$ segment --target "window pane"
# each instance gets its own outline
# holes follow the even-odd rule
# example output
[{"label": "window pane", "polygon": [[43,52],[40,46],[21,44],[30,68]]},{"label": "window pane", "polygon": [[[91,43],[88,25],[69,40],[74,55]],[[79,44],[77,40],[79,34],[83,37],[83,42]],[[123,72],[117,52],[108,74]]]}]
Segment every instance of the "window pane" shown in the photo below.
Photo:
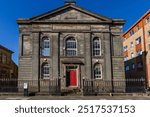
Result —
[{"label": "window pane", "polygon": [[50,55],[50,51],[49,48],[46,48],[42,49],[42,55],[45,56],[49,56]]},{"label": "window pane", "polygon": [[134,45],[133,42],[131,42],[131,49]]},{"label": "window pane", "polygon": [[130,32],[130,36],[132,36],[134,34],[134,30],[131,30]]},{"label": "window pane", "polygon": [[137,52],[137,56],[138,56],[142,55],[142,51],[140,50],[138,51]]},{"label": "window pane", "polygon": [[131,53],[131,58],[134,58],[134,53]]},{"label": "window pane", "polygon": [[47,63],[43,65],[42,70],[42,78],[44,79],[48,79],[50,75],[49,69],[50,71],[49,63],[48,65]]},{"label": "window pane", "polygon": [[49,37],[43,37],[42,41],[43,39],[42,44],[42,55],[45,56],[50,56],[50,42],[48,38]]},{"label": "window pane", "polygon": [[100,47],[101,49],[100,39],[98,38],[94,39],[93,40],[93,56],[99,56],[101,54],[101,50]]},{"label": "window pane", "polygon": [[66,55],[69,56],[76,56],[77,54],[76,41],[74,38],[70,38],[66,40]]},{"label": "window pane", "polygon": [[138,25],[137,24],[136,31],[140,30],[140,26]]},{"label": "window pane", "polygon": [[96,64],[98,65],[95,65],[94,70],[94,77],[95,79],[99,79],[102,78],[102,68],[100,64]]},{"label": "window pane", "polygon": [[127,55],[125,58],[124,56],[124,61],[127,61],[128,59]]},{"label": "window pane", "polygon": [[140,44],[141,42],[141,37],[140,37],[136,39],[136,44]]}]

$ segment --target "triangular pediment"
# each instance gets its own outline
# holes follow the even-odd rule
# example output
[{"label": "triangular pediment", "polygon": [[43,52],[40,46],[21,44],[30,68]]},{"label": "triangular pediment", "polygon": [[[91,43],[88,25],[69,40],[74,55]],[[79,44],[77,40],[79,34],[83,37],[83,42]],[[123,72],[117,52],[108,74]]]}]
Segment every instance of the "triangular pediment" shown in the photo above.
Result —
[{"label": "triangular pediment", "polygon": [[93,21],[100,22],[109,22],[113,21],[109,18],[99,15],[96,14],[81,8],[74,5],[66,5],[64,6],[54,10],[38,16],[34,17],[29,20],[32,22],[38,22],[42,21],[43,23],[43,21],[47,22],[51,21],[50,22],[60,21],[64,22],[62,21],[85,21],[83,22],[87,21],[91,21],[95,22]]}]

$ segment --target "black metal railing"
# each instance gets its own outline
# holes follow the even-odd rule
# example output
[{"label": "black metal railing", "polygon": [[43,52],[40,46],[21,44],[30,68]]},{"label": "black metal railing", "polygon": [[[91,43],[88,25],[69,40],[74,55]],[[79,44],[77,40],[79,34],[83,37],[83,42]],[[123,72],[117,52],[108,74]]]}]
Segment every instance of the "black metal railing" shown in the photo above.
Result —
[{"label": "black metal railing", "polygon": [[[96,95],[100,93],[128,93],[141,92],[145,92],[146,90],[146,81],[143,79],[135,79],[109,80],[97,80],[87,79],[83,79],[83,95]],[[24,88],[24,84],[27,84],[28,86],[28,92],[42,93],[53,95],[61,95],[61,79],[57,78],[49,80],[22,80],[14,79],[2,78],[4,79],[0,79],[0,92],[22,92],[23,94]],[[40,88],[40,92],[39,91]]]},{"label": "black metal railing", "polygon": [[3,78],[1,79],[0,80],[0,92],[17,92],[18,90],[17,86],[18,88],[18,81],[15,79],[11,79],[11,80],[8,78]]},{"label": "black metal railing", "polygon": [[59,95],[61,91],[60,84],[60,79],[44,80],[40,79],[42,80],[21,80],[15,79],[3,78],[1,79],[0,80],[0,92],[23,92],[24,90],[24,83],[26,83],[28,87],[28,92],[31,93],[29,92],[34,93],[32,92],[37,93],[38,93],[39,87],[40,89],[40,93],[42,93],[54,95]]},{"label": "black metal railing", "polygon": [[100,93],[128,93],[141,92],[145,92],[146,90],[146,83],[144,79],[132,79],[112,80],[114,81],[110,80],[97,80],[87,79],[83,79],[83,94],[86,95],[96,95]]}]

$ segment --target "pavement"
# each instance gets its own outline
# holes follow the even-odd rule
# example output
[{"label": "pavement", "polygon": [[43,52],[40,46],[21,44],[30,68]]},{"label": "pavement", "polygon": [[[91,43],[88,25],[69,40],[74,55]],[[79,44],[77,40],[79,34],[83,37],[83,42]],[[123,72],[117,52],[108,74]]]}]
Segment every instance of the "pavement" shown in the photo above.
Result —
[{"label": "pavement", "polygon": [[150,100],[150,96],[31,96],[27,97],[21,96],[0,96],[0,100]]}]

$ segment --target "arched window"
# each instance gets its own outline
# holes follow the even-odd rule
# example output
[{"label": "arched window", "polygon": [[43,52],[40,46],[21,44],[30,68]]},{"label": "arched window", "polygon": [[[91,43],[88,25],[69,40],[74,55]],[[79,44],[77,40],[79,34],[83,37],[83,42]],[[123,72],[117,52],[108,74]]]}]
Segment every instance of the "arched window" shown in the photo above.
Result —
[{"label": "arched window", "polygon": [[101,40],[97,37],[93,39],[93,56],[100,56],[101,54]]},{"label": "arched window", "polygon": [[46,36],[42,38],[42,56],[50,56],[50,41],[48,37]]},{"label": "arched window", "polygon": [[95,64],[94,67],[94,79],[102,79],[102,65],[100,64]]},{"label": "arched window", "polygon": [[72,36],[70,39],[69,37],[66,41],[66,56],[76,56],[77,54],[77,46],[76,41]]},{"label": "arched window", "polygon": [[42,78],[45,79],[49,79],[50,75],[50,65],[47,63],[43,63],[42,68]]}]

